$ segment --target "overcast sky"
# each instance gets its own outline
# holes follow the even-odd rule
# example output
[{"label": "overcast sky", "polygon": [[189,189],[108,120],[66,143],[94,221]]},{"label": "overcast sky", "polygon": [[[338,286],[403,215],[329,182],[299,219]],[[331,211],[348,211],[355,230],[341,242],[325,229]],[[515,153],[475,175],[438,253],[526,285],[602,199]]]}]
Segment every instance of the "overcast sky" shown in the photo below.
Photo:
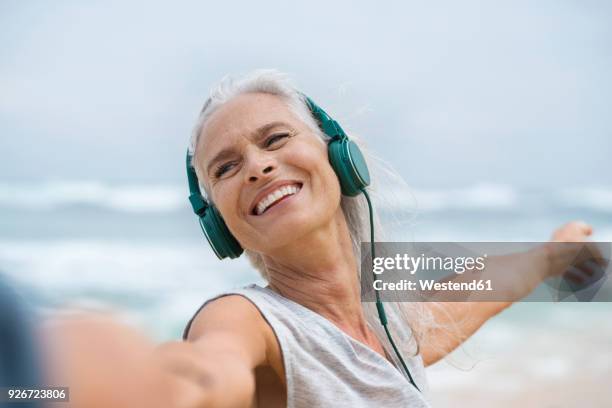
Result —
[{"label": "overcast sky", "polygon": [[425,187],[463,186],[485,181],[525,187],[611,185],[612,121],[612,3],[605,1],[442,1],[432,2],[280,1],[131,3],[3,0],[0,4],[0,178],[9,183],[55,180],[99,180],[107,182],[184,183],[184,153],[194,120],[210,87],[225,74],[240,74],[256,68],[276,68],[290,73],[299,87],[341,120],[344,127],[360,133],[373,151],[396,167],[411,185]]}]

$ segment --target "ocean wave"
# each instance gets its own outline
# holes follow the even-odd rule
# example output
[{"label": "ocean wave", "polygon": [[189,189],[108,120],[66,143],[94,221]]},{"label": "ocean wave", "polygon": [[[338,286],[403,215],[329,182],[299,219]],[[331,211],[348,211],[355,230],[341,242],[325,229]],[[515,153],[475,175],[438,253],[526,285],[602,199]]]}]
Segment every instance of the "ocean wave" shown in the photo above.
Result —
[{"label": "ocean wave", "polygon": [[592,187],[568,188],[561,190],[558,194],[558,199],[564,203],[567,207],[594,210],[608,213],[612,213],[612,188],[607,188],[600,186],[595,187],[591,186]]},{"label": "ocean wave", "polygon": [[188,194],[185,187],[174,185],[111,185],[98,182],[69,182],[49,182],[38,184],[0,184],[0,207],[10,208],[40,210],[52,210],[75,206],[86,206],[126,212],[170,212],[185,208],[188,204],[187,200]]},{"label": "ocean wave", "polygon": [[[612,211],[612,187],[596,186],[550,190],[526,190],[503,184],[487,183],[477,183],[469,186],[441,189],[385,186],[372,196],[379,201],[375,205],[382,209],[393,211],[427,212],[450,211],[506,211],[537,206],[548,206],[556,208],[579,209],[608,213]],[[106,210],[133,213],[164,213],[189,210],[187,186],[175,184],[134,184],[116,185],[95,181],[60,181],[35,184],[14,184],[0,183],[0,208],[8,208],[20,210],[56,210],[74,207],[90,207]]]},{"label": "ocean wave", "polygon": [[521,192],[510,186],[500,184],[484,183],[478,183],[471,186],[441,189],[413,188],[406,186],[396,188],[392,186],[382,189],[378,196],[380,200],[379,206],[388,210],[406,210],[432,212],[454,210],[466,211],[481,210],[497,210],[501,211],[516,208],[520,201]]},{"label": "ocean wave", "polygon": [[513,188],[509,186],[497,184],[488,184],[484,183],[462,188],[457,188],[442,190],[426,190],[420,189],[415,191],[419,207],[427,211],[436,211],[453,209],[460,210],[475,210],[492,209],[501,210],[515,208],[519,202],[519,192]]},{"label": "ocean wave", "polygon": [[14,279],[27,285],[47,290],[66,289],[90,290],[116,292],[135,291],[157,295],[187,288],[197,288],[201,290],[228,286],[235,277],[247,278],[257,275],[248,265],[246,259],[241,258],[238,262],[221,263],[203,243],[165,243],[134,242],[126,240],[78,239],[76,240],[0,240],[0,272],[6,274]]},{"label": "ocean wave", "polygon": [[0,276],[7,277],[10,284],[45,315],[60,313],[71,313],[76,310],[110,313],[135,326],[145,329],[148,334],[159,340],[178,339],[187,321],[205,300],[224,290],[253,282],[264,283],[244,257],[232,262],[220,262],[203,243],[154,243],[92,239],[78,240],[0,240]]}]

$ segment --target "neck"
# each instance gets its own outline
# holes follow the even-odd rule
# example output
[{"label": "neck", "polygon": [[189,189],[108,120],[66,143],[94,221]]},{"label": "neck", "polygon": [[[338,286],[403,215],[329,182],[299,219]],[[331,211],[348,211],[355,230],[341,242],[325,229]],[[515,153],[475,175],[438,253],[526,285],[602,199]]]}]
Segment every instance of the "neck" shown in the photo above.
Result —
[{"label": "neck", "polygon": [[270,288],[283,296],[312,310],[331,321],[342,330],[355,337],[367,339],[370,337],[360,298],[360,284],[357,273],[358,264],[353,251],[348,226],[340,208],[329,224],[317,229],[269,255],[264,255],[263,259],[268,272]]}]

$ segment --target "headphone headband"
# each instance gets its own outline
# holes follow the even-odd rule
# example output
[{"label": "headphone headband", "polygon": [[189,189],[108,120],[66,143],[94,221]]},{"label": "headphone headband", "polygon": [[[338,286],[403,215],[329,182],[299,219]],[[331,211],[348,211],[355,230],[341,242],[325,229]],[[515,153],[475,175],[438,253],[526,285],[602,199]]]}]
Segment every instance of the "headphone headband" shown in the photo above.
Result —
[{"label": "headphone headband", "polygon": [[320,107],[309,97],[302,93],[304,99],[314,117],[319,121],[319,124],[323,132],[335,140],[344,139],[348,137],[337,121],[333,119]]}]

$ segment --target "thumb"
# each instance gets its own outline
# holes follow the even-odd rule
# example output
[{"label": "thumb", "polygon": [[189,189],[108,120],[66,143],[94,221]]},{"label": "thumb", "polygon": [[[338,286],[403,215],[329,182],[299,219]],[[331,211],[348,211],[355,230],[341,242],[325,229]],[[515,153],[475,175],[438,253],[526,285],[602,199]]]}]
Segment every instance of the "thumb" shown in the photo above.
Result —
[{"label": "thumb", "polygon": [[577,221],[576,224],[580,231],[586,235],[590,236],[593,232],[593,230],[592,226],[582,221]]}]

